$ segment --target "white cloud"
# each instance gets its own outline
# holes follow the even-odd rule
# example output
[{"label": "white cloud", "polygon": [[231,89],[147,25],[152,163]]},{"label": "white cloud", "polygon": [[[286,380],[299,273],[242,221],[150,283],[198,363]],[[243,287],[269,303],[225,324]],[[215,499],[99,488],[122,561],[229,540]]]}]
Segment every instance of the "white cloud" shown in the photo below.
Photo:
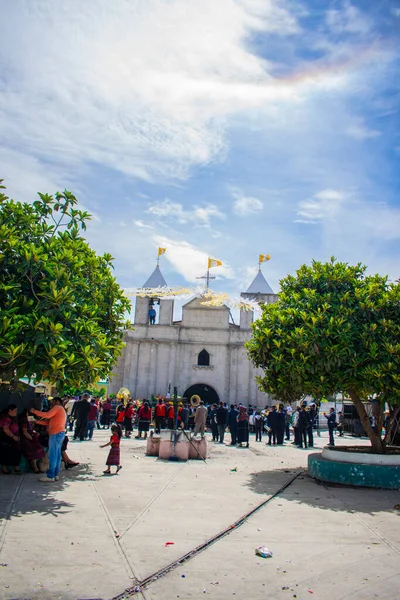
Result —
[{"label": "white cloud", "polygon": [[[197,248],[190,243],[162,236],[154,236],[153,240],[155,247],[164,247],[168,249],[164,256],[173,266],[188,282],[198,285],[203,285],[203,281],[196,278],[204,275],[207,269],[207,262],[210,255],[206,252]],[[223,265],[212,270],[212,274],[228,279],[233,279],[235,275],[232,269],[222,256],[216,257],[223,262]]]},{"label": "white cloud", "polygon": [[362,141],[376,138],[382,135],[381,131],[367,127],[362,119],[357,118],[352,120],[348,126],[345,131],[346,135],[356,140]]},{"label": "white cloud", "polygon": [[326,189],[317,193],[311,198],[301,201],[298,206],[297,215],[302,218],[295,221],[302,223],[315,223],[322,220],[334,217],[337,213],[342,203],[346,196],[343,192],[331,189]]},{"label": "white cloud", "polygon": [[142,220],[137,219],[133,221],[133,222],[135,226],[141,229],[154,229],[154,227],[153,226],[146,223]]},{"label": "white cloud", "polygon": [[233,209],[235,213],[241,216],[248,216],[262,211],[264,206],[262,201],[257,198],[249,196],[244,195],[241,191],[237,189],[232,189],[232,195],[235,199],[233,205]]},{"label": "white cloud", "polygon": [[191,222],[195,225],[206,227],[210,227],[212,217],[222,219],[226,216],[214,205],[210,204],[203,206],[195,206],[192,210],[184,209],[182,204],[165,199],[165,200],[159,203],[151,205],[148,209],[147,212],[162,219],[166,218],[184,224]]},{"label": "white cloud", "polygon": [[331,9],[326,12],[326,21],[329,28],[334,32],[338,34],[348,33],[351,34],[367,34],[371,30],[372,24],[370,20],[355,6],[348,1],[344,1],[341,9]]},{"label": "white cloud", "polygon": [[279,0],[201,0],[172,0],[166,3],[155,0],[119,0],[116,4],[95,0],[84,4],[79,0],[72,0],[67,4],[49,1],[44,9],[42,0],[30,0],[11,4],[7,11],[7,26],[3,30],[0,61],[7,65],[7,74],[0,99],[0,129],[6,146],[20,142],[27,151],[45,159],[57,157],[67,165],[89,162],[100,163],[142,179],[153,180],[162,177],[185,178],[191,166],[221,159],[226,150],[224,117],[239,111],[269,102],[294,98],[298,95],[291,86],[281,82],[277,85],[267,70],[268,62],[254,55],[247,44],[248,37],[258,30],[283,35],[293,33],[297,27],[295,19]]}]

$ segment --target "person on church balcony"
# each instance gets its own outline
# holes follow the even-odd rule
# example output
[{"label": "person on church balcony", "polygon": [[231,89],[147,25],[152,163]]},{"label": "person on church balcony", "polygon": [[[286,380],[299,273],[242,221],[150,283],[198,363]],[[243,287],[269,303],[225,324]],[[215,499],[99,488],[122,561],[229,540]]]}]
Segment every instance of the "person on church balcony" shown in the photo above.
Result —
[{"label": "person on church balcony", "polygon": [[239,405],[239,414],[237,418],[238,427],[237,428],[237,438],[238,446],[242,447],[243,443],[245,443],[247,448],[249,447],[249,416],[246,409],[243,405]]},{"label": "person on church balcony", "polygon": [[156,313],[155,309],[154,308],[152,304],[148,312],[149,324],[151,325],[155,325]]}]

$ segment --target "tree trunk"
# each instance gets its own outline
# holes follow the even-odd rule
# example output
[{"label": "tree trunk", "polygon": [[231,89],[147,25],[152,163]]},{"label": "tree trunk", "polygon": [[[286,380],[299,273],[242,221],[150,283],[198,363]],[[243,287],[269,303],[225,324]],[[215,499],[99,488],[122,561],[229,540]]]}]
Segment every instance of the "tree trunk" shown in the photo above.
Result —
[{"label": "tree trunk", "polygon": [[356,408],[361,421],[362,425],[370,440],[373,453],[378,454],[383,454],[385,451],[385,447],[381,438],[381,435],[377,435],[373,429],[368,415],[366,411],[363,403],[354,390],[350,389],[348,392],[351,399]]},{"label": "tree trunk", "polygon": [[386,429],[386,435],[385,433],[384,443],[385,447],[389,444],[393,444],[394,439],[393,441],[394,436],[393,435],[393,431],[397,425],[397,419],[399,415],[400,411],[400,406],[396,406],[392,411],[388,425]]}]

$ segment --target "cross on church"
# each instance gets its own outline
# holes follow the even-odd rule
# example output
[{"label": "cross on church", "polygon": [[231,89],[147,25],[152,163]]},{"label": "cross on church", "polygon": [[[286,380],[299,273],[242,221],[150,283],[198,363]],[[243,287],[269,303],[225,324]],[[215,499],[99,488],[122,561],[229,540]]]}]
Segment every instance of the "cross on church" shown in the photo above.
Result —
[{"label": "cross on church", "polygon": [[205,279],[206,281],[206,292],[209,288],[209,284],[210,280],[212,280],[216,279],[216,277],[210,274],[210,270],[208,269],[206,275],[200,277],[196,277],[196,279]]}]

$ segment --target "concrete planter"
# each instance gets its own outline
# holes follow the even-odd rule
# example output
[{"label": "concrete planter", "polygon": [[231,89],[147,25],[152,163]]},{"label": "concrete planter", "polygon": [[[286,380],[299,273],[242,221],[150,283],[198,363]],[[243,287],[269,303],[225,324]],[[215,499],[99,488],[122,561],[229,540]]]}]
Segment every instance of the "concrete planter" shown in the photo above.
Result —
[{"label": "concrete planter", "polygon": [[390,489],[400,489],[400,453],[396,453],[381,455],[376,455],[358,448],[354,451],[341,448],[337,450],[330,448],[324,448],[322,452],[309,455],[308,460],[308,471],[311,476],[322,481],[357,486]]}]

